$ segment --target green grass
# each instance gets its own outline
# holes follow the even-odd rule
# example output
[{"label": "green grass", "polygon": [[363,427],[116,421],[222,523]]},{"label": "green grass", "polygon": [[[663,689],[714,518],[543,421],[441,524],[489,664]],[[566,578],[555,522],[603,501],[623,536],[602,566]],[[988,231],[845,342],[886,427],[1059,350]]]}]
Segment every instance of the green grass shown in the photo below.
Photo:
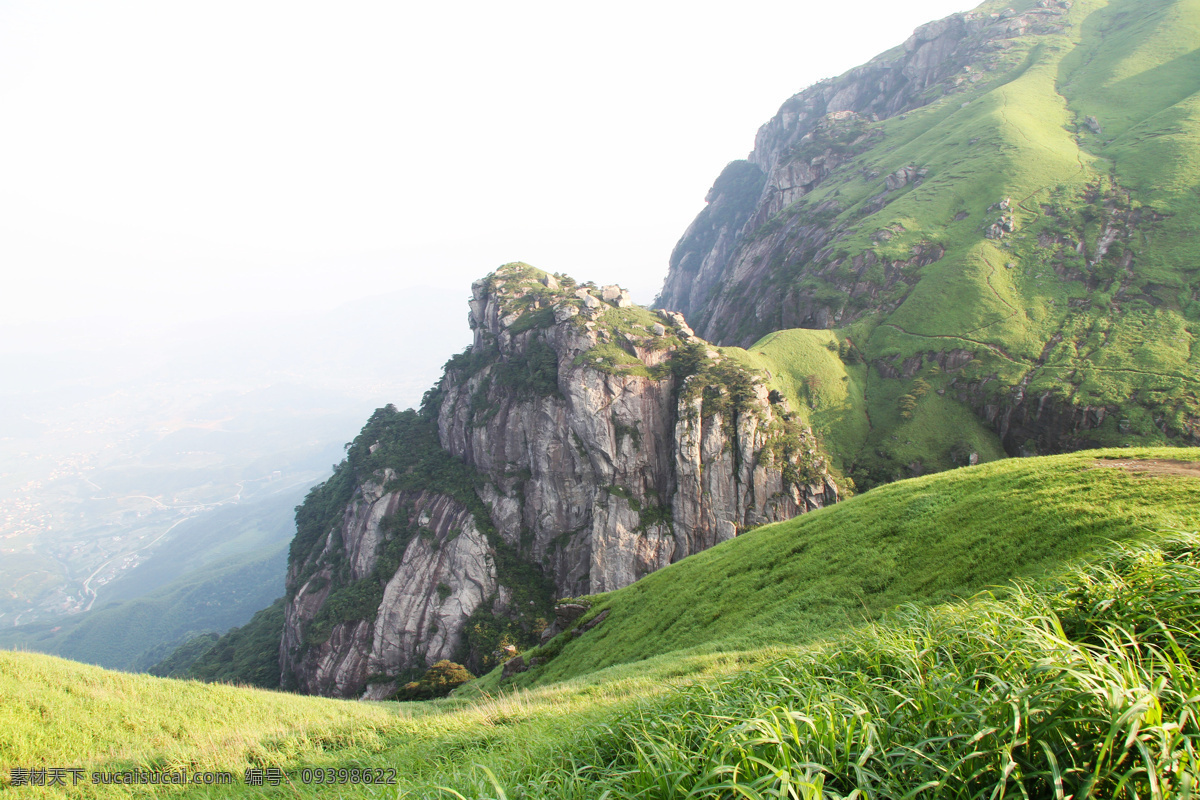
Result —
[{"label": "green grass", "polygon": [[[725,355],[767,377],[769,386],[785,395],[791,407],[818,435],[840,477],[855,468],[860,475],[877,461],[871,452],[886,447],[892,464],[919,465],[922,471],[931,472],[964,465],[972,452],[980,464],[1006,457],[997,436],[965,406],[936,393],[947,388],[952,378],[927,365],[918,375],[930,384],[930,391],[920,398],[911,417],[902,417],[899,399],[912,388],[907,381],[882,379],[878,372],[859,359],[838,355],[865,338],[852,331],[790,329],[769,334],[749,348],[720,348]],[[882,479],[895,481],[908,475],[894,471]]]},{"label": "green grass", "polygon": [[[756,258],[769,259],[765,277],[754,262],[729,269],[756,284],[728,279],[696,313],[698,330],[715,332],[714,341],[744,343],[771,336],[788,311],[787,296],[813,301],[844,325],[835,335],[853,337],[869,363],[893,368],[906,359],[959,349],[974,353],[975,363],[942,402],[928,397],[923,421],[900,418],[894,404],[912,384],[870,368],[852,388],[850,401],[830,398],[830,419],[809,415],[834,461],[864,487],[912,475],[914,461],[925,471],[954,467],[953,451],[971,450],[984,460],[1000,455],[994,426],[948,410],[952,403],[970,407],[974,416],[1009,403],[1016,387],[1067,417],[1085,407],[1106,407],[1112,422],[1032,442],[1006,441],[1009,455],[1031,445],[1039,449],[1193,443],[1200,427],[1200,346],[1200,263],[1194,258],[1200,205],[1200,3],[1195,0],[1078,0],[1064,16],[1060,31],[1009,39],[931,90],[928,105],[889,119],[858,124],[875,138],[797,202],[747,236]],[[832,230],[832,242],[817,253],[798,250],[796,225]],[[925,170],[922,180],[884,194],[886,176],[911,165]],[[1015,230],[996,240],[985,237],[985,228],[1003,214],[1012,216]],[[835,374],[838,369],[819,356],[809,365],[797,362],[795,374]],[[945,253],[924,267],[904,263],[935,245]],[[980,7],[984,10],[1034,9],[1032,0]],[[1116,234],[1102,259],[1097,250],[1105,230]],[[852,265],[869,254],[881,261],[861,272]],[[721,321],[706,317],[719,305],[727,314]],[[1097,118],[1103,132],[1093,133],[1087,118]],[[874,300],[864,299],[863,286],[878,292]],[[994,207],[1009,198],[1007,212]]]},{"label": "green grass", "polygon": [[597,629],[565,645],[553,661],[514,679],[519,686],[577,677],[606,667],[681,651],[734,651],[817,640],[854,625],[874,620],[889,609],[910,602],[934,603],[965,597],[1018,576],[1032,575],[1108,543],[1156,530],[1200,528],[1200,478],[1145,477],[1093,466],[1100,457],[1200,459],[1200,449],[1092,451],[1092,452],[994,463],[890,484],[831,507],[758,529],[649,575],[627,588],[596,598],[587,618],[609,608],[611,614]]},{"label": "green grass", "polygon": [[[987,597],[931,610],[907,607],[880,624],[731,677],[651,700],[587,746],[586,757],[503,782],[524,797],[686,798],[699,797],[790,798],[1189,797],[1200,777],[1196,751],[1200,743],[1200,631],[1200,538],[1189,533],[1147,546],[1125,547],[1095,566],[1073,566],[1050,580],[995,599]],[[478,778],[474,797],[503,797],[504,784]]]},{"label": "green grass", "polygon": [[134,765],[171,771],[182,768],[243,771],[249,764],[266,764],[298,757],[319,757],[324,747],[344,748],[347,755],[371,746],[396,718],[396,710],[233,687],[171,680],[114,672],[38,654],[0,651],[0,695],[6,698],[0,734],[0,758],[7,773],[9,766],[66,766],[100,770],[127,768]]},{"label": "green grass", "polygon": [[[0,695],[6,699],[0,714],[0,785],[18,796],[62,796],[61,791],[9,786],[11,768],[74,767],[91,772],[209,770],[234,773],[234,787],[155,788],[163,796],[202,797],[259,796],[261,790],[242,784],[247,767],[283,768],[291,779],[270,796],[328,796],[332,787],[304,786],[299,773],[303,767],[393,769],[401,787],[429,786],[459,777],[460,784],[479,762],[503,773],[541,763],[568,747],[578,726],[602,723],[637,700],[665,690],[662,682],[640,676],[577,689],[558,687],[468,703],[452,700],[427,703],[360,703],[114,672],[38,654],[0,651]],[[86,782],[64,793],[77,797],[122,797],[154,794],[149,788],[94,787]],[[353,796],[395,797],[396,788],[358,786],[345,791]]]},{"label": "green grass", "polygon": [[865,443],[870,427],[865,403],[866,365],[847,365],[838,355],[839,344],[843,341],[833,331],[793,329],[770,334],[746,350],[739,348],[721,348],[722,352],[743,364],[769,376],[769,383],[786,397],[791,408],[827,442],[834,446],[834,466],[841,469],[841,453],[856,452]]},{"label": "green grass", "polygon": [[[231,771],[234,787],[157,788],[156,795],[186,798],[265,797],[599,797],[676,797],[737,779],[748,797],[783,797],[784,780],[822,782],[829,797],[844,796],[855,786],[873,786],[874,797],[894,797],[926,780],[932,797],[986,796],[1012,756],[1008,792],[1020,784],[1040,798],[1055,775],[1077,789],[1093,762],[1104,764],[1103,796],[1121,796],[1120,779],[1146,797],[1146,774],[1175,781],[1194,751],[1199,590],[1195,536],[1167,544],[1164,558],[1149,531],[1199,527],[1200,479],[1093,467],[1104,457],[1200,460],[1200,450],[1113,451],[1001,462],[898,483],[787,523],[762,528],[662,570],[621,591],[593,598],[592,613],[611,608],[605,623],[567,644],[549,665],[498,688],[495,672],[450,699],[426,703],[360,703],[118,673],[37,654],[0,651],[0,784],[14,767],[64,766],[92,771],[206,769]],[[303,767],[396,769],[396,786],[322,787],[301,782]],[[290,779],[279,787],[248,787],[240,781],[246,767],[279,767]],[[1098,567],[1071,566],[1072,559],[1107,550],[1113,541],[1148,541]],[[1038,582],[958,604],[956,600],[1022,576]],[[125,788],[81,786],[66,792],[75,797],[126,797]],[[19,788],[12,796],[58,796],[49,790]]]}]

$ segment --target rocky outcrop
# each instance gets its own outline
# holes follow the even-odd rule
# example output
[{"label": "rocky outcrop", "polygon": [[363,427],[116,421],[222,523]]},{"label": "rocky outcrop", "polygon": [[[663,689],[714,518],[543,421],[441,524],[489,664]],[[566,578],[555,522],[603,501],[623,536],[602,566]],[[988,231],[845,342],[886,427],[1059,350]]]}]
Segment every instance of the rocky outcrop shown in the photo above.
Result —
[{"label": "rocky outcrop", "polygon": [[[903,45],[837,78],[822,81],[791,97],[759,131],[748,160],[731,163],[714,184],[706,200],[707,205],[676,245],[658,305],[683,312],[701,336],[716,343],[747,346],[771,330],[797,326],[819,328],[842,326],[879,308],[853,299],[867,293],[884,296],[892,309],[904,295],[893,291],[897,281],[865,280],[867,274],[851,264],[867,255],[862,251],[839,256],[836,245],[846,229],[833,219],[843,211],[836,198],[798,210],[794,207],[836,171],[885,139],[877,122],[908,113],[948,95],[966,91],[988,76],[1017,37],[1060,31],[1070,3],[1047,0],[1023,12],[962,13],[919,27]],[[877,193],[861,208],[861,218],[876,213],[908,186],[919,185],[928,173],[920,164],[909,164],[885,175],[866,172],[860,177],[877,183]],[[907,259],[891,259],[887,268],[896,272]]]},{"label": "rocky outcrop", "polygon": [[[290,566],[286,628],[280,652],[286,676],[302,691],[341,696],[378,695],[368,684],[389,684],[444,657],[491,666],[486,653],[503,652],[483,635],[501,619],[520,621],[509,633],[535,643],[550,614],[549,599],[529,594],[538,573],[557,597],[616,590],[651,572],[765,522],[779,521],[837,500],[838,492],[810,433],[771,402],[762,378],[731,363],[694,336],[679,317],[634,307],[619,287],[594,288],[513,264],[473,286],[470,316],[475,341],[468,352],[452,360],[425,407],[442,455],[474,474],[472,496],[456,499],[435,489],[407,491],[398,484],[415,480],[413,468],[388,468],[361,479],[337,524]],[[526,606],[530,603],[543,614],[539,629]],[[367,461],[383,455],[364,440]],[[329,611],[359,600],[354,613]]]},{"label": "rocky outcrop", "polygon": [[[543,308],[568,321],[530,330],[517,325],[511,307],[527,296],[523,284],[501,279],[475,285],[471,309],[477,352],[494,346],[496,362],[474,373],[452,369],[446,373],[438,418],[440,441],[447,451],[481,471],[489,480],[482,493],[500,533],[515,546],[524,534],[528,555],[548,569],[560,594],[569,596],[615,590],[648,573],[733,536],[747,527],[793,516],[835,497],[831,486],[784,486],[780,469],[761,458],[774,416],[763,385],[756,386],[753,409],[737,415],[703,415],[700,394],[682,392],[676,376],[662,367],[689,332],[677,330],[672,345],[655,336],[649,323],[626,331],[614,306],[581,304],[579,317],[565,313],[576,301],[545,299]],[[556,381],[541,390],[513,391],[512,372],[526,369],[538,352],[553,363]],[[602,364],[589,358],[603,343],[616,350],[626,363]],[[614,305],[621,298],[610,290]]]},{"label": "rocky outcrop", "polygon": [[[418,652],[426,665],[457,654],[463,627],[474,610],[498,593],[492,551],[469,510],[447,496],[430,492],[387,491],[384,487],[395,476],[388,472],[362,485],[346,508],[340,526],[328,533],[315,560],[337,548],[344,548],[348,573],[339,578],[328,565],[301,582],[286,609],[281,655],[301,690],[331,696],[355,696],[363,690],[366,675],[396,675],[417,664],[412,655]],[[314,638],[313,622],[320,622],[331,592],[366,581],[383,584],[372,619],[329,619],[329,630]],[[377,571],[381,558],[398,527],[387,523],[400,517],[402,525],[420,531],[405,546],[398,568],[383,582]],[[312,559],[290,565],[290,584]]]},{"label": "rocky outcrop", "polygon": [[555,636],[566,630],[578,619],[586,613],[589,607],[579,603],[562,603],[555,606],[555,618],[552,624],[543,631],[540,637],[540,643],[546,643]]}]

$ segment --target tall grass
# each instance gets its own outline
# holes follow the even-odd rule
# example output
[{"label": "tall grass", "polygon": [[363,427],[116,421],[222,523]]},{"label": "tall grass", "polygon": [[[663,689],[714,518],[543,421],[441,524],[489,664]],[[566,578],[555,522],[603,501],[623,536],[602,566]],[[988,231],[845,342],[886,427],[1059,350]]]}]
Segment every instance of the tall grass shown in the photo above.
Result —
[{"label": "tall grass", "polygon": [[[39,654],[0,652],[0,793],[43,797],[42,789],[8,787],[9,767],[67,766],[91,769],[223,769],[240,777],[248,766],[282,768],[291,782],[275,787],[158,787],[153,794],[178,798],[257,797],[470,798],[893,797],[1186,797],[1194,780],[1200,648],[1200,537],[1194,534],[1123,548],[1093,566],[1062,567],[1071,560],[1166,527],[1194,529],[1200,521],[1195,479],[1179,475],[1141,475],[1096,467],[1104,452],[993,463],[880,488],[838,506],[737,538],[595,601],[613,609],[605,623],[568,644],[549,667],[563,662],[566,679],[516,691],[450,698],[430,703],[365,704],[116,673]],[[305,785],[303,767],[394,769],[397,785]],[[129,797],[128,787],[79,785],[70,797]],[[1195,455],[1186,450],[1121,450],[1122,461]],[[1018,588],[934,606],[1024,576]]]},{"label": "tall grass", "polygon": [[933,609],[909,607],[830,646],[811,648],[758,669],[642,704],[593,742],[591,755],[504,784],[480,773],[473,792],[477,797],[740,798],[1190,798],[1197,780],[1200,700],[1200,538],[1192,533],[1151,545],[1123,546],[1100,564],[1076,567],[1057,580]]}]

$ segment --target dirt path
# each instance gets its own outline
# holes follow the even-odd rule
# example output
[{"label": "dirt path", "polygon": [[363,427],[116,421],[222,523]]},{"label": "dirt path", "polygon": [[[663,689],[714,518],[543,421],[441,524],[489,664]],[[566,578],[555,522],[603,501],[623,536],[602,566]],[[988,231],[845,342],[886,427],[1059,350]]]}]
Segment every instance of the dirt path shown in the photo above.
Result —
[{"label": "dirt path", "polygon": [[1158,477],[1167,476],[1195,478],[1200,478],[1200,462],[1193,462],[1169,459],[1101,459],[1094,462],[1093,468],[1113,468],[1122,469],[1134,475],[1146,475]]}]

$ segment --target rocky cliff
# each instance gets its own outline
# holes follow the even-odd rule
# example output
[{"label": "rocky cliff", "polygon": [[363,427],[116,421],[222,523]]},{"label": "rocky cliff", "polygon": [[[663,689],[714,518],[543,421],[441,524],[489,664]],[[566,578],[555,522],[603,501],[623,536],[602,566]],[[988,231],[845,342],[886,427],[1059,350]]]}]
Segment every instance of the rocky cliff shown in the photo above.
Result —
[{"label": "rocky cliff", "polygon": [[448,363],[440,384],[427,395],[421,412],[380,409],[351,446],[345,463],[298,511],[298,535],[292,549],[281,660],[286,684],[307,692],[341,696],[381,696],[440,658],[456,658],[478,669],[490,666],[503,643],[533,642],[551,619],[554,598],[608,591],[762,523],[785,519],[837,500],[838,492],[815,440],[766,377],[695,337],[680,315],[639,309],[619,288],[584,285],[522,265],[510,265],[474,285],[469,317],[475,344]]},{"label": "rocky cliff", "polygon": [[[1048,453],[1083,447],[1161,443],[1200,444],[1200,347],[1200,275],[1185,255],[1200,220],[1188,188],[1200,175],[1192,160],[1200,127],[1190,109],[1200,95],[1200,79],[1178,68],[1200,44],[1200,27],[1185,0],[1157,3],[1024,0],[994,3],[923,26],[900,46],[841,76],[815,84],[787,100],[759,131],[748,159],[731,163],[714,182],[705,207],[675,247],[658,305],[683,312],[699,334],[714,342],[756,349],[764,335],[796,328],[831,332],[847,362],[839,369],[853,396],[839,410],[814,397],[814,428],[837,463],[864,486],[1000,455]],[[793,364],[798,382],[817,374],[811,366]]]},{"label": "rocky cliff", "polygon": [[[859,287],[861,281],[841,279],[842,292],[869,292],[868,303],[836,307],[812,287],[789,286],[775,279],[781,266],[834,260],[826,250],[846,227],[831,223],[844,206],[832,197],[787,220],[776,216],[818,188],[828,177],[880,143],[886,137],[879,123],[953,96],[963,96],[981,82],[991,83],[1030,38],[1063,31],[1070,2],[1046,1],[1018,13],[1012,9],[960,13],[919,27],[903,45],[837,78],[819,82],[787,100],[772,119],[760,128],[748,160],[731,163],[716,181],[706,200],[707,206],[677,243],[659,301],[660,306],[681,311],[704,337],[723,344],[748,345],[771,330],[792,327],[836,327],[878,307],[881,293],[890,289],[908,271],[942,257],[937,247],[928,248],[901,263],[884,263],[885,279],[873,287]],[[878,183],[878,191],[865,210],[878,211],[899,190],[926,177],[929,170],[905,164],[883,176],[868,168],[862,175]],[[865,256],[849,266],[855,277],[880,263]],[[745,301],[748,286],[754,289],[753,303]]]}]

